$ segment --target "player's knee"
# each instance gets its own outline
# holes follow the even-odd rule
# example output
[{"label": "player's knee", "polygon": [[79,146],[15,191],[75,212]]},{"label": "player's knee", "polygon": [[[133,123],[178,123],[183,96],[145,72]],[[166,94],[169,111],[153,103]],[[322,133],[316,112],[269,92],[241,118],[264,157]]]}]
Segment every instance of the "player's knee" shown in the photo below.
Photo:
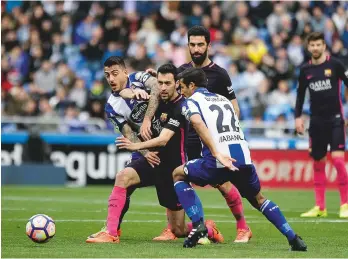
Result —
[{"label": "player's knee", "polygon": [[232,184],[229,182],[227,182],[221,185],[218,185],[217,188],[220,192],[221,194],[225,196],[226,195],[228,194],[232,187]]},{"label": "player's knee", "polygon": [[183,169],[183,167],[181,166],[179,167],[178,167],[174,170],[172,176],[173,174],[173,178],[174,182],[185,180],[185,175]]},{"label": "player's knee", "polygon": [[261,206],[266,200],[266,198],[260,191],[256,196],[255,198],[259,207],[261,207]]},{"label": "player's knee", "polygon": [[125,170],[122,170],[116,174],[115,185],[118,186],[125,188],[131,186],[131,183],[133,179],[133,175],[129,173],[124,169]]}]

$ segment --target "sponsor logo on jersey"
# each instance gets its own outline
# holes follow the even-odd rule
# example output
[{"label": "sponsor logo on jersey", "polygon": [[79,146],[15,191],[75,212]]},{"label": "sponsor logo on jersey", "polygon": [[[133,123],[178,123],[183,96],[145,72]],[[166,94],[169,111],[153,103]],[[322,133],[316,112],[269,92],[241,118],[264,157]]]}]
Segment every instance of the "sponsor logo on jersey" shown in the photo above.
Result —
[{"label": "sponsor logo on jersey", "polygon": [[232,86],[228,86],[227,89],[228,93],[231,94],[234,92],[234,88],[233,90]]},{"label": "sponsor logo on jersey", "polygon": [[331,77],[332,73],[331,69],[325,69],[324,71],[324,75],[327,77]]},{"label": "sponsor logo on jersey", "polygon": [[167,119],[168,114],[166,113],[162,113],[160,117],[161,122],[165,122]]},{"label": "sponsor logo on jersey", "polygon": [[331,84],[330,79],[325,79],[327,80],[320,80],[315,82],[311,82],[309,85],[310,88],[314,91],[322,91],[327,90],[332,88]]},{"label": "sponsor logo on jersey", "polygon": [[143,121],[147,108],[148,104],[147,102],[141,102],[136,104],[135,104],[132,111],[130,115],[131,120],[136,123],[139,123]]},{"label": "sponsor logo on jersey", "polygon": [[174,126],[177,127],[181,124],[180,123],[178,120],[175,120],[171,118],[168,123],[169,124]]}]

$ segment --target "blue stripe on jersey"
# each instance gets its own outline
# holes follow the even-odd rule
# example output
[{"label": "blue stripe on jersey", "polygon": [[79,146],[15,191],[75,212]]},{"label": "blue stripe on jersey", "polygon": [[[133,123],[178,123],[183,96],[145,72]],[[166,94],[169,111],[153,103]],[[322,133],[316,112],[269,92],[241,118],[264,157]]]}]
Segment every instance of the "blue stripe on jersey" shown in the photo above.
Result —
[{"label": "blue stripe on jersey", "polygon": [[105,108],[105,112],[107,113],[107,117],[112,117],[112,115],[116,116],[120,116],[123,117],[122,115],[116,112],[110,104],[111,103],[106,103]]},{"label": "blue stripe on jersey", "polygon": [[236,164],[243,165],[245,165],[245,159],[244,154],[242,148],[240,144],[230,144],[229,147],[231,157],[237,160]]},{"label": "blue stripe on jersey", "polygon": [[[203,157],[209,155],[211,155],[211,153],[208,147],[202,142],[202,155]],[[188,99],[191,101],[196,105],[198,109],[203,121],[204,121],[204,122],[207,127],[207,124],[205,120],[199,104],[198,102],[192,99]]]}]

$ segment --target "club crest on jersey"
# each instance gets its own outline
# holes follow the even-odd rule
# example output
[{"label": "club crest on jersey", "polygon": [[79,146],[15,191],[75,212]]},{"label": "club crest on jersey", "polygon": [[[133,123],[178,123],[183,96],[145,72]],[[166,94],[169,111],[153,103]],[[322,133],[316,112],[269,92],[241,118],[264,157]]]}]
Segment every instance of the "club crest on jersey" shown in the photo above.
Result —
[{"label": "club crest on jersey", "polygon": [[166,113],[162,113],[160,117],[161,122],[165,122],[167,119],[168,114]]},{"label": "club crest on jersey", "polygon": [[331,77],[332,73],[331,69],[325,69],[324,74],[326,77]]}]

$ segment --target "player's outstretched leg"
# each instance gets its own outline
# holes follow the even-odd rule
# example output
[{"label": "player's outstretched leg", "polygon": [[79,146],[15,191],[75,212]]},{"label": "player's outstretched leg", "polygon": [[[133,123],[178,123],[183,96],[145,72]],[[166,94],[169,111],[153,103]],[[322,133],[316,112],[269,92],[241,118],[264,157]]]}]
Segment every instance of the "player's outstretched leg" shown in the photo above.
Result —
[{"label": "player's outstretched leg", "polygon": [[191,185],[187,182],[181,181],[175,181],[174,185],[178,198],[186,213],[192,222],[192,229],[189,234],[185,241],[183,246],[186,248],[190,248],[196,246],[199,240],[201,244],[209,244],[210,242],[208,238],[208,230],[204,224],[203,211],[200,207],[201,202],[195,192]]},{"label": "player's outstretched leg", "polygon": [[313,208],[306,212],[301,214],[300,216],[303,217],[326,217],[327,215],[325,196],[326,183],[325,166],[325,161],[319,160],[321,161],[314,161],[313,165],[314,173],[314,180],[315,202],[316,204]]},{"label": "player's outstretched leg", "polygon": [[248,243],[252,236],[251,228],[247,225],[244,215],[243,205],[242,203],[241,196],[237,188],[230,182],[227,182],[223,184],[216,187],[218,188],[218,189],[225,199],[227,204],[230,209],[236,220],[237,230],[237,235],[234,241],[236,243]]},{"label": "player's outstretched leg", "polygon": [[128,167],[120,171],[117,175],[116,173],[115,185],[109,198],[108,205],[108,211],[106,231],[102,231],[98,232],[95,236],[91,237],[86,240],[87,243],[119,243],[118,230],[119,223],[121,216],[123,210],[126,202],[127,187],[134,185],[140,182],[140,179],[137,173],[133,168]]},{"label": "player's outstretched leg", "polygon": [[268,199],[267,200],[260,191],[255,198],[250,199],[248,198],[249,202],[256,208],[260,210],[265,217],[288,239],[289,244],[292,251],[307,251],[307,246],[304,242],[301,237],[296,234],[288,223],[283,214],[279,208],[275,203]]}]

